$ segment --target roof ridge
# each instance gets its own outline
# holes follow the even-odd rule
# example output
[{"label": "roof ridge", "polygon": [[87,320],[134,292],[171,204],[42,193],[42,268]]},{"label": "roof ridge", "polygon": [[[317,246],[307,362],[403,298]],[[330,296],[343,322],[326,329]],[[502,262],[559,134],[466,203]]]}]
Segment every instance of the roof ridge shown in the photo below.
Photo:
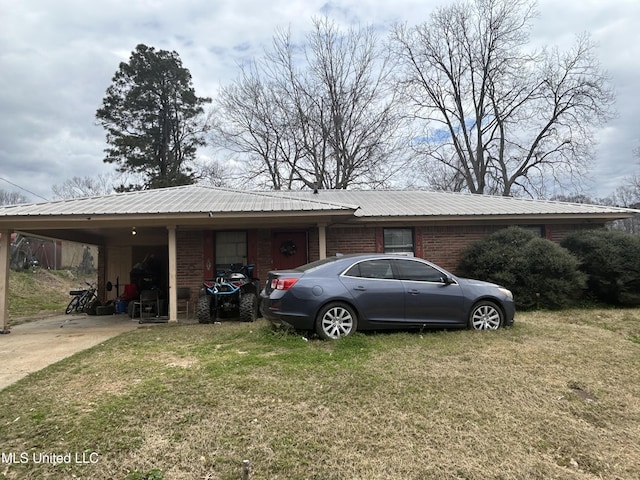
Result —
[{"label": "roof ridge", "polygon": [[87,195],[79,197],[67,198],[60,198],[48,201],[24,203],[4,206],[4,207],[13,206],[34,206],[48,204],[48,205],[55,204],[62,204],[76,201],[89,200],[114,197],[119,196],[125,196],[141,194],[160,190],[164,191],[169,190],[181,189],[185,187],[190,187],[195,185],[184,185],[180,186],[166,187],[153,189],[139,190],[120,192],[114,192],[102,195]]},{"label": "roof ridge", "polygon": [[[623,207],[616,205],[605,205],[593,203],[585,203],[539,198],[507,196],[495,194],[478,193],[455,191],[418,189],[401,189],[386,188],[382,189],[323,189],[319,192],[335,192],[354,193],[358,194],[363,193],[368,193],[391,192],[400,193],[404,192],[409,193],[416,193],[420,192],[424,193],[439,194],[464,197],[478,197],[517,202],[524,202],[537,204],[568,205],[583,207],[587,206],[605,209],[621,210],[625,211],[634,210],[630,207]],[[309,191],[301,191],[298,192],[307,194],[312,193]]]},{"label": "roof ridge", "polygon": [[[632,207],[625,207],[599,204],[595,203],[585,203],[573,201],[556,200],[552,199],[524,197],[507,196],[494,194],[477,193],[467,192],[434,191],[433,191],[435,193],[441,193],[464,196],[480,196],[485,198],[502,199],[510,201],[536,203],[541,203],[559,205],[587,206],[604,208],[607,209],[615,209],[630,210]],[[417,192],[421,190],[413,190]]]},{"label": "roof ridge", "polygon": [[194,184],[175,187],[167,187],[163,189],[193,188],[195,187],[213,191],[219,191],[231,193],[240,193],[252,196],[266,196],[272,198],[281,198],[289,200],[294,200],[301,201],[323,205],[327,205],[353,209],[357,209],[361,206],[336,202],[332,202],[307,198],[303,198],[287,196],[285,192],[295,192],[292,190],[258,190],[238,189],[227,187],[212,186],[195,184]]},{"label": "roof ridge", "polygon": [[[289,196],[285,194],[280,194],[280,192],[296,192],[292,190],[274,190],[272,191],[245,191],[245,192],[257,194],[263,194],[266,196],[286,199],[289,200],[294,200],[303,201],[316,204],[334,206],[346,208],[354,210],[361,208],[359,205],[350,204],[339,202],[333,202],[322,200],[317,200],[313,198],[309,198]],[[298,191],[301,193],[309,193],[313,194],[312,190],[308,192],[302,191]]]}]

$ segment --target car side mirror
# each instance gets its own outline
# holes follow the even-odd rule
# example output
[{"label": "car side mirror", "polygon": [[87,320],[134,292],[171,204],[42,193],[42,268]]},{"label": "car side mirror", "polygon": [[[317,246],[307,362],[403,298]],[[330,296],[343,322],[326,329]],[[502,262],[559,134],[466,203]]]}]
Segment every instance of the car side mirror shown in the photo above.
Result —
[{"label": "car side mirror", "polygon": [[444,275],[442,278],[444,284],[447,285],[453,284],[454,282],[453,278],[449,275]]}]

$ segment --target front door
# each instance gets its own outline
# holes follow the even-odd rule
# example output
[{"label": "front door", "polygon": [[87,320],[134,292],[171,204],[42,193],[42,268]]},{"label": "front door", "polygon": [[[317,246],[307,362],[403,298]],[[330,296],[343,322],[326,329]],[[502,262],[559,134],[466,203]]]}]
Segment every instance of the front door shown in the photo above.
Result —
[{"label": "front door", "polygon": [[274,232],[272,238],[272,248],[271,257],[273,270],[279,270],[292,269],[302,265],[308,262],[307,232],[303,231],[295,232]]}]

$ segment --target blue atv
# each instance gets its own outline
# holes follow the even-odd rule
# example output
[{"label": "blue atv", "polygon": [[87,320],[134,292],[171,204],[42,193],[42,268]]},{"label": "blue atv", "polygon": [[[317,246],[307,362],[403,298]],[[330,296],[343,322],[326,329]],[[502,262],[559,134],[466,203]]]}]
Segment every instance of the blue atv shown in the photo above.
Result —
[{"label": "blue atv", "polygon": [[253,277],[254,265],[232,265],[230,269],[218,275],[215,280],[205,281],[199,293],[198,308],[198,323],[211,323],[222,317],[239,317],[241,321],[252,322],[258,318],[259,310],[259,279]]}]

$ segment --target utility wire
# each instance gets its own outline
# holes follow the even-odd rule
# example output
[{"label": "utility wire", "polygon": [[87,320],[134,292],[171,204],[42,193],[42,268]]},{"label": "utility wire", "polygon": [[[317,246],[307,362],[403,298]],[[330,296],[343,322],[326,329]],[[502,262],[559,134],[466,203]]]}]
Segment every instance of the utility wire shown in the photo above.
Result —
[{"label": "utility wire", "polygon": [[25,188],[21,187],[21,186],[6,179],[0,176],[0,180],[2,180],[22,190],[42,199],[46,201],[50,200],[46,198]]}]

